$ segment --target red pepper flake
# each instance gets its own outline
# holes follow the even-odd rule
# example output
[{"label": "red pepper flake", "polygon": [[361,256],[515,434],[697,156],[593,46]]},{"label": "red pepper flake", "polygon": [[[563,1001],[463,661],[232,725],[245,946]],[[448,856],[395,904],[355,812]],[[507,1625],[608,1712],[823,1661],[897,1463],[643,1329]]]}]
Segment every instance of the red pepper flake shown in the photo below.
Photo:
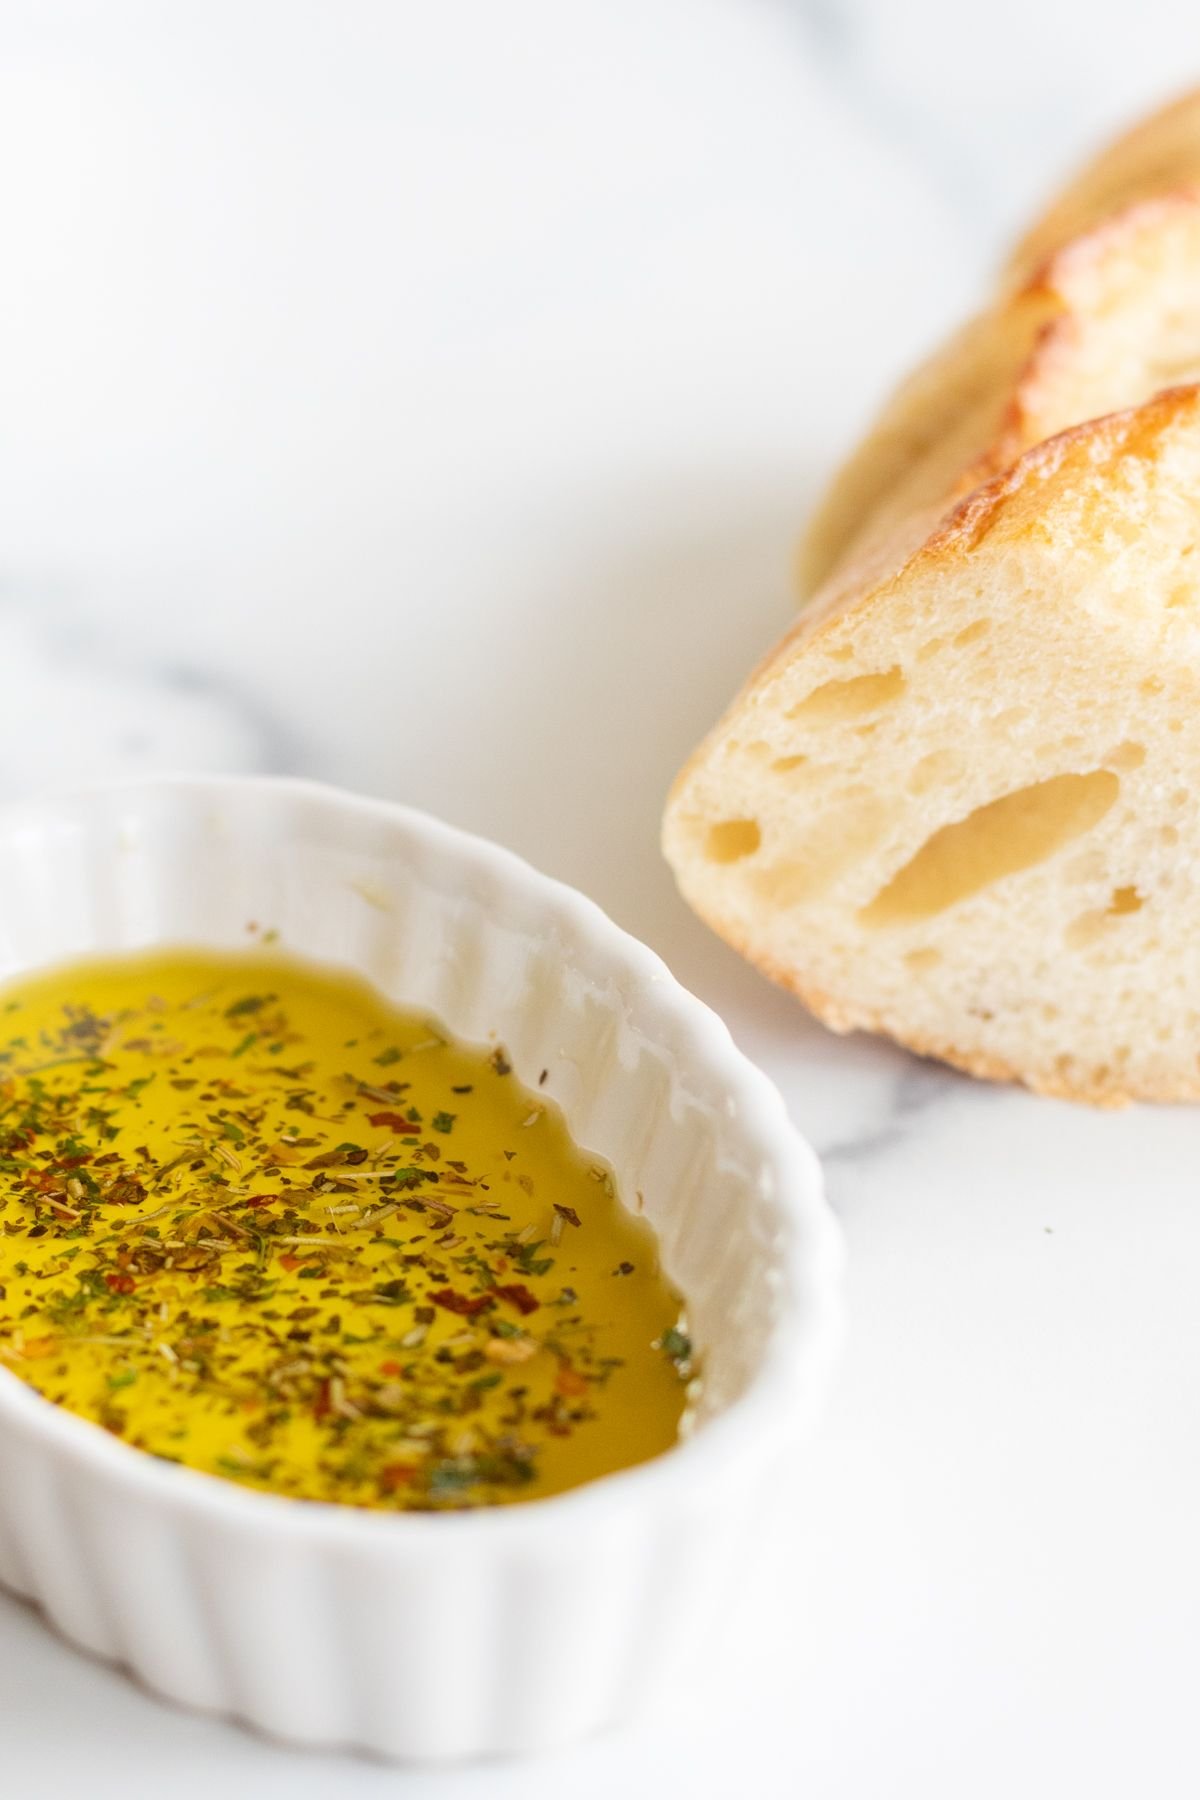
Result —
[{"label": "red pepper flake", "polygon": [[588,1391],[588,1380],[567,1363],[561,1363],[555,1381],[555,1391],[561,1396],[571,1398],[579,1397]]},{"label": "red pepper flake", "polygon": [[320,1423],[331,1415],[332,1410],[330,1380],[326,1378],[320,1382],[314,1402],[313,1409],[314,1418]]},{"label": "red pepper flake", "polygon": [[368,1123],[375,1127],[386,1127],[401,1135],[414,1136],[418,1135],[418,1128],[401,1114],[393,1111],[381,1111],[368,1115]]},{"label": "red pepper flake", "polygon": [[496,1286],[493,1291],[497,1296],[513,1305],[525,1316],[540,1308],[540,1303],[525,1284],[511,1283]]},{"label": "red pepper flake", "polygon": [[389,1376],[400,1376],[403,1372],[403,1365],[392,1359],[380,1362],[379,1369],[382,1374]]},{"label": "red pepper flake", "polygon": [[289,1250],[279,1257],[280,1265],[290,1273],[301,1266],[302,1259]]},{"label": "red pepper flake", "polygon": [[269,1194],[250,1196],[245,1203],[250,1208],[262,1208],[273,1204],[280,1196]]},{"label": "red pepper flake", "polygon": [[449,1288],[429,1292],[429,1299],[437,1305],[456,1314],[472,1317],[493,1305],[491,1293],[471,1297],[461,1294]]},{"label": "red pepper flake", "polygon": [[121,1294],[129,1294],[133,1292],[136,1286],[133,1276],[122,1272],[110,1272],[105,1275],[105,1284],[111,1292]]},{"label": "red pepper flake", "polygon": [[416,1465],[401,1463],[391,1463],[384,1466],[379,1472],[380,1487],[386,1492],[393,1492],[397,1489],[410,1485],[417,1475]]}]

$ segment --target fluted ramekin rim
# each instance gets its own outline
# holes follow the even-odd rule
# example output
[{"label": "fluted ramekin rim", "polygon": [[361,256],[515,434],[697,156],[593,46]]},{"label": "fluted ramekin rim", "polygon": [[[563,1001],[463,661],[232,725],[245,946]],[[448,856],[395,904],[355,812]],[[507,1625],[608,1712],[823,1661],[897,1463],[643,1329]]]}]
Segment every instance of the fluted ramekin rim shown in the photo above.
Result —
[{"label": "fluted ramekin rim", "polygon": [[771,1177],[771,1204],[780,1232],[774,1255],[781,1279],[778,1311],[760,1360],[743,1391],[691,1435],[645,1462],[615,1471],[559,1494],[486,1508],[427,1512],[370,1510],[332,1502],[299,1501],[160,1460],[45,1399],[13,1372],[0,1366],[0,1436],[7,1425],[36,1436],[76,1468],[128,1483],[186,1513],[253,1532],[298,1534],[316,1543],[360,1543],[399,1553],[422,1542],[505,1542],[575,1536],[601,1509],[703,1505],[706,1494],[731,1474],[750,1474],[811,1419],[831,1372],[845,1327],[840,1287],[845,1252],[840,1228],[826,1201],[817,1156],[791,1123],[779,1089],[736,1046],[723,1019],[676,980],[658,954],[615,923],[596,902],[569,885],[538,871],[517,853],[408,804],[353,793],[322,782],[291,776],[164,774],[78,784],[0,806],[0,840],[18,828],[47,824],[56,807],[163,792],[215,802],[245,794],[282,806],[304,800],[395,825],[520,890],[594,942],[639,985],[652,985],[686,1038],[677,1066],[708,1065],[734,1101],[735,1130]]}]

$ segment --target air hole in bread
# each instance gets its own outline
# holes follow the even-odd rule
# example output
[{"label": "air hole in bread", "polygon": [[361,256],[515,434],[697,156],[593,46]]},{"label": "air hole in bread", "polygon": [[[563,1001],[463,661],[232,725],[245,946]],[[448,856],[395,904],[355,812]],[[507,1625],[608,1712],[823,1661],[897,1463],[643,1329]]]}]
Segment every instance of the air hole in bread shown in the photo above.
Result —
[{"label": "air hole in bread", "polygon": [[1119,778],[1107,769],[1060,775],[1004,795],[934,833],[860,914],[862,923],[872,928],[931,918],[1009,875],[1034,867],[1095,825],[1116,801],[1120,786]]},{"label": "air hole in bread", "polygon": [[1105,909],[1091,909],[1072,920],[1065,930],[1064,941],[1068,949],[1082,949],[1097,941],[1109,928],[1110,920],[1109,915]]},{"label": "air hole in bread", "polygon": [[808,757],[802,754],[797,754],[777,758],[772,765],[773,772],[786,774],[806,765],[809,761]]},{"label": "air hole in bread", "polygon": [[706,853],[711,861],[723,864],[731,863],[751,855],[759,849],[761,842],[761,830],[756,820],[747,818],[720,821],[709,828],[706,839]]},{"label": "air hole in bread", "polygon": [[885,706],[903,693],[906,685],[904,675],[898,665],[886,671],[827,682],[818,687],[787,713],[790,719],[826,724],[857,718]]},{"label": "air hole in bread", "polygon": [[1114,919],[1140,911],[1146,902],[1135,886],[1114,887],[1107,908],[1089,910],[1072,921],[1064,934],[1068,948],[1080,948],[1094,942],[1108,931]]},{"label": "air hole in bread", "polygon": [[980,618],[959,632],[952,640],[954,645],[958,647],[965,647],[983,637],[991,628],[991,620],[987,618]]},{"label": "air hole in bread", "polygon": [[993,729],[1000,732],[1006,733],[1014,729],[1030,716],[1030,709],[1026,706],[1013,706],[994,716],[990,722]]},{"label": "air hole in bread", "polygon": [[949,750],[929,752],[915,766],[909,778],[909,791],[917,795],[923,794],[938,785],[954,780],[964,772],[965,764],[963,756],[957,752]]},{"label": "air hole in bread", "polygon": [[941,952],[935,948],[927,947],[907,952],[902,960],[911,971],[918,973],[926,971],[938,966],[943,960]]},{"label": "air hole in bread", "polygon": [[1164,846],[1173,847],[1179,843],[1179,832],[1173,825],[1164,825],[1159,832],[1159,840]]},{"label": "air hole in bread", "polygon": [[824,891],[855,862],[874,851],[888,823],[889,813],[885,804],[864,787],[850,787],[842,795],[842,804],[815,823],[790,860],[754,870],[750,878],[755,892],[772,908],[783,910],[810,900]]},{"label": "air hole in bread", "polygon": [[1131,739],[1120,744],[1112,751],[1107,760],[1109,766],[1123,772],[1135,770],[1144,763],[1146,754],[1144,746]]}]

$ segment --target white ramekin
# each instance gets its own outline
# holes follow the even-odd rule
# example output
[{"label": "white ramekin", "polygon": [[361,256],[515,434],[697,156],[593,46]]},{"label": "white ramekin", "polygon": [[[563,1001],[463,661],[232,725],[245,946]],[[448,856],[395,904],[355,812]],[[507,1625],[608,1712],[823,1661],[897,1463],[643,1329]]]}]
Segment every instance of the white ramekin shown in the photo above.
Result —
[{"label": "white ramekin", "polygon": [[115,786],[0,810],[0,977],[85,953],[156,944],[246,945],[248,924],[275,927],[291,951],[363,972],[385,995],[430,1012],[466,1041],[502,1043],[523,1081],[546,1080],[578,1143],[610,1161],[626,1197],[643,1196],[669,1271],[684,1293],[705,1373],[696,1431],[667,1455],[561,1496],[473,1514],[396,1516],[287,1501],[156,1461],[43,1400],[11,1373],[0,1369],[0,1582],[36,1601],[63,1635],[176,1701],[236,1717],[287,1740],[424,1760],[549,1748],[650,1702],[703,1630],[715,1600],[736,1576],[763,1473],[812,1415],[838,1338],[840,1245],[813,1154],[791,1129],[776,1089],[736,1051],[723,1024],[591,903],[500,849],[410,810],[292,781],[180,779]]}]

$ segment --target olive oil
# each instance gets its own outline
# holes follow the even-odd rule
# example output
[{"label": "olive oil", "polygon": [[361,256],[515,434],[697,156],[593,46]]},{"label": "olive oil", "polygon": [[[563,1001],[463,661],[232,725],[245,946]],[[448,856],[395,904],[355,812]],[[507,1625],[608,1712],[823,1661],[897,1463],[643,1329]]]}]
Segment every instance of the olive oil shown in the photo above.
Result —
[{"label": "olive oil", "polygon": [[360,980],[259,949],[241,954],[141,953],[39,973],[0,991],[0,1363],[48,1398],[148,1453],[286,1496],[375,1508],[445,1510],[545,1496],[657,1454],[678,1438],[693,1370],[679,1296],[662,1274],[651,1229],[620,1204],[607,1168],[577,1151],[555,1106],[518,1083],[501,1048],[465,1049],[428,1020],[393,1009]]}]

